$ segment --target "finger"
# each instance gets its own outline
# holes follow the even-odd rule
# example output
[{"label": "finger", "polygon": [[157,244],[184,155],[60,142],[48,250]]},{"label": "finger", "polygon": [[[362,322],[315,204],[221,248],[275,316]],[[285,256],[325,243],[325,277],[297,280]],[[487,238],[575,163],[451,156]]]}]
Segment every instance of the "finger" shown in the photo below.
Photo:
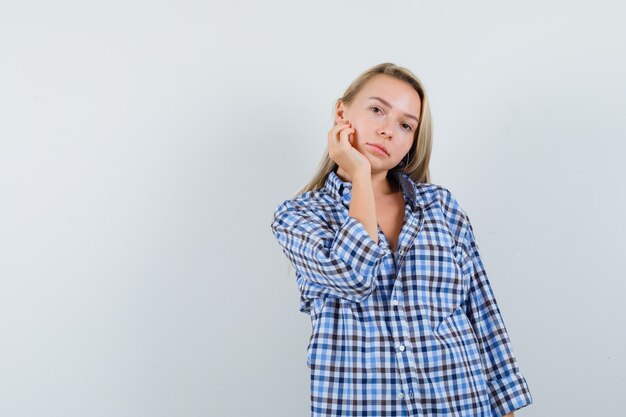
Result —
[{"label": "finger", "polygon": [[[334,149],[336,146],[349,148],[352,147],[352,143],[349,138],[349,133],[355,130],[347,126],[350,123],[348,122],[336,126],[330,131],[328,135],[328,139],[327,144],[328,149]],[[346,140],[347,144],[342,145],[342,136],[346,136]],[[347,131],[347,134],[342,132]]]},{"label": "finger", "polygon": [[347,142],[348,146],[349,146],[353,145],[350,139],[350,134],[355,132],[353,128],[346,128],[339,133],[339,142],[341,143],[342,141]]},{"label": "finger", "polygon": [[345,120],[335,124],[331,130],[332,131],[339,131],[347,126],[350,126],[350,122],[346,120]]},{"label": "finger", "polygon": [[336,143],[338,143],[340,139],[341,130],[331,129],[328,133],[328,140],[329,144]]},{"label": "finger", "polygon": [[343,126],[342,126],[338,129],[332,129],[329,133],[329,141],[331,141],[340,142],[341,138],[341,136],[345,130],[350,129],[352,129],[345,125]]},{"label": "finger", "polygon": [[336,138],[337,133],[349,126],[349,122],[344,122],[346,123],[341,123],[337,124],[330,129],[329,132],[329,137],[332,136]]}]

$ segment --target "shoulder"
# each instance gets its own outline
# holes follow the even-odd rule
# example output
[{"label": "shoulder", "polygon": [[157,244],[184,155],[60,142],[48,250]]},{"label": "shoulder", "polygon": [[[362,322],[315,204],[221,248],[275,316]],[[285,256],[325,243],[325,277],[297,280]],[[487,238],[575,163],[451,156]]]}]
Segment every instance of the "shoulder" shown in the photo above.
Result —
[{"label": "shoulder", "polygon": [[467,213],[456,196],[450,188],[439,184],[418,184],[418,188],[423,187],[424,191],[430,193],[432,198],[437,204],[447,223],[449,228],[457,238],[462,237],[469,223],[469,218]]},{"label": "shoulder", "polygon": [[416,190],[416,197],[419,203],[421,201],[423,206],[427,206],[435,202],[439,203],[439,206],[446,212],[453,216],[465,213],[454,193],[447,187],[443,185],[434,183],[413,183]]},{"label": "shoulder", "polygon": [[292,222],[298,219],[324,219],[330,216],[336,215],[339,203],[330,196],[326,189],[323,188],[305,192],[295,197],[283,201],[277,205],[274,211],[274,222],[290,220]]},{"label": "shoulder", "polygon": [[466,213],[459,200],[453,192],[448,188],[442,185],[435,185],[439,203],[445,213],[452,217],[465,217]]}]

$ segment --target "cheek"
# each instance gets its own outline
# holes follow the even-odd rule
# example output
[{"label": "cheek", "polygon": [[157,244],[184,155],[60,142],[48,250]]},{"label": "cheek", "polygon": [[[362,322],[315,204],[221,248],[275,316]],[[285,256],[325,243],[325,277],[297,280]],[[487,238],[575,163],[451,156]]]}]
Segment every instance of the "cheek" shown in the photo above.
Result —
[{"label": "cheek", "polygon": [[[407,144],[397,150],[397,155],[398,153],[397,159],[396,157],[398,163],[399,162],[406,158],[407,153],[410,151],[412,144],[412,138],[411,136],[411,140],[407,139]],[[401,155],[403,156],[398,156]]]},{"label": "cheek", "polygon": [[359,120],[358,121],[354,120],[356,121],[351,121],[351,125],[353,129],[355,129],[354,135],[359,141],[367,136],[365,132],[369,131],[368,130],[368,125],[367,121]]},{"label": "cheek", "polygon": [[365,127],[369,122],[366,117],[363,117],[363,115],[359,113],[355,114],[352,114],[351,117],[347,117],[352,127],[356,129],[357,130],[365,128]]},{"label": "cheek", "polygon": [[362,132],[364,132],[364,130],[361,123],[356,123],[352,121],[351,122],[351,127],[355,130],[352,134],[352,144],[355,145],[360,144],[364,140]]}]

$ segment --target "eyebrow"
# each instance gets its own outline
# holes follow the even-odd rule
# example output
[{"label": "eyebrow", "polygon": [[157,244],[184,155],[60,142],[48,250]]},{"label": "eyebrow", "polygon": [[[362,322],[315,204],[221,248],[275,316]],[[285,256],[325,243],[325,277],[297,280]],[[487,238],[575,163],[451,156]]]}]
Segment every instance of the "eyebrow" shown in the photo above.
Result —
[{"label": "eyebrow", "polygon": [[[378,100],[390,108],[393,108],[390,103],[383,99],[379,97],[373,96],[375,97],[369,97],[369,99],[374,99]],[[405,116],[413,119],[417,122],[419,123],[419,119],[414,116],[408,113],[404,113]]]}]

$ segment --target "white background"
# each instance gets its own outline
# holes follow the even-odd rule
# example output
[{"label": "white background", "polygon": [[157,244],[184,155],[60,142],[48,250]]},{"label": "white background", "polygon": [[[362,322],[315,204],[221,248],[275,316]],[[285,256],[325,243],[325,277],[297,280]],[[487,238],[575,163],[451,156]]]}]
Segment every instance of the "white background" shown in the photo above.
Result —
[{"label": "white background", "polygon": [[186,416],[304,416],[309,414],[309,375],[304,353],[310,332],[310,318],[298,312],[298,287],[269,228],[274,208],[311,178],[325,148],[333,102],[362,70],[387,60],[410,69],[426,84],[435,123],[431,181],[451,190],[472,219],[483,258],[522,370],[535,401],[516,416],[621,416],[626,369],[624,242],[626,107],[624,6],[619,2],[533,1],[516,2],[352,1],[280,2],[128,1],[6,1],[0,7],[0,415],[13,417]]}]

